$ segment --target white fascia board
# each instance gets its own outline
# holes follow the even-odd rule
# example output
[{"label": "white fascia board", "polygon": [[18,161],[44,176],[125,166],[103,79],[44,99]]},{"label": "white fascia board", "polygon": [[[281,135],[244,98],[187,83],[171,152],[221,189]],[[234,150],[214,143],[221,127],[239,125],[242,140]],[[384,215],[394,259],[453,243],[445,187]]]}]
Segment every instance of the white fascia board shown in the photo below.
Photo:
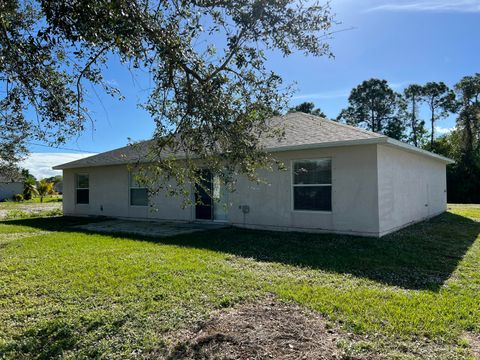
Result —
[{"label": "white fascia board", "polygon": [[455,161],[449,158],[436,154],[432,152],[421,149],[409,144],[404,143],[400,141],[391,138],[387,138],[387,144],[393,147],[401,149],[406,151],[415,153],[435,159],[443,162],[447,164],[451,164],[455,163]]}]

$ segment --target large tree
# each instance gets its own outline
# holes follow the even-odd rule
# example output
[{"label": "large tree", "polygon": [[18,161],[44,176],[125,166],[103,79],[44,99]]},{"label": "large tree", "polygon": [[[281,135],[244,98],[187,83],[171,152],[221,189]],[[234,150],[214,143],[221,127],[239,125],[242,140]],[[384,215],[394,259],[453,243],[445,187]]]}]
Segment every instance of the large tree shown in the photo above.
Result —
[{"label": "large tree", "polygon": [[435,125],[437,121],[448,116],[450,113],[455,111],[456,105],[455,93],[443,82],[429,82],[423,86],[423,98],[429,109],[431,130],[430,137],[430,149],[434,151],[435,131]]},{"label": "large tree", "polygon": [[287,112],[301,112],[305,113],[310,114],[324,118],[328,118],[325,114],[320,108],[316,108],[314,103],[312,102],[304,102],[300,104],[290,108]]},{"label": "large tree", "polygon": [[427,134],[427,131],[425,127],[425,121],[419,118],[419,114],[421,106],[424,100],[423,95],[423,86],[416,84],[411,84],[404,89],[403,96],[405,100],[406,104],[406,113],[405,111],[406,120],[410,129],[409,140],[414,146],[418,147],[422,147],[425,142],[424,140]]},{"label": "large tree", "polygon": [[476,75],[463,77],[455,86],[455,90],[459,100],[458,115],[455,130],[450,133],[439,138],[435,144],[435,151],[443,154],[455,160],[454,164],[448,166],[447,170],[448,194],[448,200],[451,202],[457,202],[476,203],[480,202],[480,193],[478,189],[480,188],[480,74],[474,74]]},{"label": "large tree", "polygon": [[[4,98],[0,100],[0,175],[5,178],[17,178],[20,171],[18,164],[27,154],[26,139],[28,138],[29,124],[24,120],[20,114],[22,110],[22,105],[18,98],[15,101],[16,94],[16,90],[6,86]],[[0,56],[0,67],[2,66]]]},{"label": "large tree", "polygon": [[[329,6],[305,0],[170,0],[166,1],[136,0],[70,0],[5,0],[0,3],[0,82],[7,94],[1,101],[1,117],[22,125],[28,137],[54,144],[62,143],[70,136],[82,131],[89,116],[87,105],[87,83],[114,96],[122,96],[103,77],[103,72],[113,58],[119,58],[122,64],[133,72],[150,73],[153,85],[147,101],[142,105],[155,121],[156,127],[148,161],[152,164],[150,173],[166,179],[173,176],[180,185],[198,180],[198,163],[224,174],[240,172],[254,179],[257,167],[268,166],[273,160],[262,150],[258,138],[263,134],[274,136],[266,121],[271,114],[285,111],[289,91],[280,77],[265,67],[266,52],[277,51],[286,56],[297,50],[314,56],[331,55],[325,40],[332,21]],[[184,160],[180,166],[175,155],[180,153]]]},{"label": "large tree", "polygon": [[466,154],[470,154],[477,150],[480,150],[480,73],[478,73],[473,76],[467,76],[463,78],[455,85],[455,89],[459,97],[459,115],[457,119],[457,127],[462,132],[463,142],[463,149]]},{"label": "large tree", "polygon": [[352,90],[348,99],[349,105],[347,108],[342,110],[337,119],[351,125],[363,127],[371,131],[381,133],[387,132],[389,136],[401,137],[402,127],[400,113],[401,109],[399,96],[388,84],[387,80],[375,79],[371,79],[363,82]]}]

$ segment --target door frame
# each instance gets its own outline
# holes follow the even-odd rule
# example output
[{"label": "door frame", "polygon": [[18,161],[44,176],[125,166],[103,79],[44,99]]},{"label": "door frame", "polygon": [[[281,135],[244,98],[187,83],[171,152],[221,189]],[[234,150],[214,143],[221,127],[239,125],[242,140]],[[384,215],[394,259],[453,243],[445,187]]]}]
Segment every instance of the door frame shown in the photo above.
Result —
[{"label": "door frame", "polygon": [[[210,195],[213,191],[213,175],[211,171],[207,169],[202,169],[199,171],[206,173],[207,175],[209,184],[207,184],[209,188],[210,194],[209,194],[198,184],[194,184],[194,195],[193,193],[194,201],[194,209],[195,221],[213,221],[214,213],[213,207],[214,205],[213,197]],[[210,215],[209,218],[207,215],[206,217],[200,216],[201,212],[206,212],[209,211]],[[196,203],[199,196],[202,200],[203,204]]]},{"label": "door frame", "polygon": [[194,221],[211,222],[227,223],[229,219],[221,220],[215,219],[215,206],[223,206],[218,204],[213,197],[214,187],[214,183],[216,175],[210,170],[206,169],[202,169],[199,171],[208,171],[210,174],[210,193],[212,196],[209,195],[211,203],[208,206],[210,210],[210,218],[198,218],[197,207],[205,206],[206,205],[197,204],[196,199],[197,201],[197,183],[193,187],[194,190],[193,195],[194,204],[193,211],[193,215]]}]

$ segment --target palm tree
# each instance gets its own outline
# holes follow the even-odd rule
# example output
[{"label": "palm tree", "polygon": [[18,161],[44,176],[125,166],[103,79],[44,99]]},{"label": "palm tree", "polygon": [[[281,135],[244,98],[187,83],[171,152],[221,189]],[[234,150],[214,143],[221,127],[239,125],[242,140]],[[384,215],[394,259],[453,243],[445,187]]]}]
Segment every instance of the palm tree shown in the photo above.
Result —
[{"label": "palm tree", "polygon": [[49,194],[51,194],[53,191],[54,183],[52,182],[50,182],[45,179],[39,181],[37,189],[38,189],[38,193],[40,197],[40,201],[43,202],[43,198]]},{"label": "palm tree", "polygon": [[24,193],[23,191],[24,198],[25,200],[29,200],[33,198],[35,196],[39,194],[37,189],[34,183],[30,182],[25,182],[24,187]]}]

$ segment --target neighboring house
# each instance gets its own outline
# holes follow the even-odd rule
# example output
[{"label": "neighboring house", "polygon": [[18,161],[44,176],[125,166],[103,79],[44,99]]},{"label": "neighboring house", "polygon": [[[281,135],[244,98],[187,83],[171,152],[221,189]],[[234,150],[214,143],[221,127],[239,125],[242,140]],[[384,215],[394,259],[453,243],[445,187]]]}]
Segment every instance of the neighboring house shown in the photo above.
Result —
[{"label": "neighboring house", "polygon": [[63,181],[60,181],[54,184],[54,191],[59,194],[62,194],[63,192]]},{"label": "neighboring house", "polygon": [[63,170],[63,190],[64,211],[66,215],[101,215],[124,218],[190,221],[202,220],[221,221],[237,226],[262,229],[312,231],[354,234],[369,236],[382,236],[410,224],[438,215],[446,210],[446,165],[453,162],[449,159],[392,139],[385,136],[302,113],[294,113],[272,119],[273,126],[285,126],[285,137],[280,141],[269,139],[263,141],[265,148],[286,165],[289,170],[262,171],[262,176],[267,180],[267,184],[253,183],[240,176],[234,193],[227,193],[213,175],[211,182],[214,194],[224,193],[222,201],[230,206],[215,203],[206,194],[202,194],[204,204],[181,209],[182,199],[159,194],[149,199],[146,190],[136,185],[127,169],[127,163],[138,161],[150,146],[148,141],[142,143],[140,148],[125,147],[54,167]]},{"label": "neighboring house", "polygon": [[7,178],[1,175],[0,176],[0,201],[12,200],[16,194],[22,194],[24,187],[23,181],[19,178]]}]

